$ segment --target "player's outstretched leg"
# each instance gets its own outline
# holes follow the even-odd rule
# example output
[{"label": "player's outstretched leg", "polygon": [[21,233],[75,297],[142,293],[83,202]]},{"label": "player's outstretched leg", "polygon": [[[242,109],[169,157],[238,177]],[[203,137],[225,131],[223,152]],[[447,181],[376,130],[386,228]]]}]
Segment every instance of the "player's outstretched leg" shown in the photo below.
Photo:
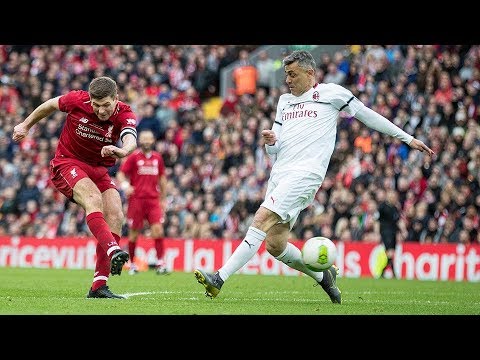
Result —
[{"label": "player's outstretched leg", "polygon": [[111,265],[110,270],[112,275],[121,275],[122,270],[125,263],[128,262],[129,258],[129,254],[126,252],[122,250],[117,250],[113,255],[110,262]]},{"label": "player's outstretched leg", "polygon": [[196,269],[194,272],[196,278],[198,282],[204,286],[206,291],[205,294],[208,297],[213,298],[217,296],[224,282],[220,277],[218,272],[211,274],[205,272],[201,270]]},{"label": "player's outstretched leg", "polygon": [[332,265],[331,267],[323,271],[323,279],[319,283],[323,289],[329,296],[332,302],[332,303],[336,303],[341,304],[341,292],[336,284],[336,277],[339,272],[338,266]]}]

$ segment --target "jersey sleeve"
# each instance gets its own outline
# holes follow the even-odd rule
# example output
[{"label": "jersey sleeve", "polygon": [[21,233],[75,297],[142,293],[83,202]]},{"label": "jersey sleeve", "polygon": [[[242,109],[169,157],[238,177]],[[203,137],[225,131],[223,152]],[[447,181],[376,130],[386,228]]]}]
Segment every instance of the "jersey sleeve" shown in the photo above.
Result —
[{"label": "jersey sleeve", "polygon": [[122,113],[122,115],[120,118],[121,127],[120,134],[120,139],[122,140],[124,135],[128,134],[132,134],[136,139],[137,137],[137,133],[136,129],[137,123],[137,118],[134,112],[128,107],[129,108],[125,109]]},{"label": "jersey sleeve", "polygon": [[339,111],[343,111],[347,113],[352,116],[355,116],[356,113],[365,106],[359,99],[355,97],[351,91],[337,84],[331,83],[328,86],[329,98],[329,102]]},{"label": "jersey sleeve", "polygon": [[81,98],[82,92],[81,90],[73,90],[59,97],[59,110],[63,112],[69,112],[76,107],[76,105]]},{"label": "jersey sleeve", "polygon": [[273,145],[269,145],[265,143],[265,147],[267,154],[272,155],[276,154],[279,151],[281,142],[281,135],[283,122],[282,115],[282,111],[284,107],[286,102],[283,96],[281,96],[277,104],[276,114],[274,122],[271,128],[275,133],[277,140]]}]

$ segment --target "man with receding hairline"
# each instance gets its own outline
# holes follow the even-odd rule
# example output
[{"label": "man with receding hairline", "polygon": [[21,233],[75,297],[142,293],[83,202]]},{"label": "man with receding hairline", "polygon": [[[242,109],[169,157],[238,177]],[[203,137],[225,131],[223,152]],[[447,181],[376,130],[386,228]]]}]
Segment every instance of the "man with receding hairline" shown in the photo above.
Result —
[{"label": "man with receding hairline", "polygon": [[271,172],[264,201],[257,211],[244,239],[223,266],[213,274],[200,269],[194,271],[197,281],[203,285],[206,291],[206,297],[215,298],[227,279],[246,264],[255,254],[264,240],[267,251],[278,260],[290,267],[306,274],[314,279],[328,295],[332,303],[342,304],[341,292],[336,283],[338,268],[334,265],[328,269],[320,272],[315,272],[308,269],[303,262],[300,249],[288,241],[288,236],[296,221],[300,212],[311,204],[324,179],[335,146],[338,116],[341,111],[353,116],[370,128],[399,139],[408,144],[412,148],[433,156],[434,152],[421,141],[408,134],[381,115],[367,107],[347,89],[334,83],[324,84],[316,83],[316,64],[312,56],[308,51],[298,50],[285,57],[283,62],[289,93],[281,95],[278,102],[275,121],[271,129],[262,130],[267,154],[276,157]]}]

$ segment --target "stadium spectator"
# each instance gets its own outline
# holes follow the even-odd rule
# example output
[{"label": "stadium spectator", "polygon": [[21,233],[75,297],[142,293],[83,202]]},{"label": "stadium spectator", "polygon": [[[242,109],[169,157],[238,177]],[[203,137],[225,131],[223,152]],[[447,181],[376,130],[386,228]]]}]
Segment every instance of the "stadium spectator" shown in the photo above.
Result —
[{"label": "stadium spectator", "polygon": [[213,298],[217,296],[225,281],[248,262],[255,254],[264,240],[266,240],[266,249],[274,257],[288,266],[304,273],[314,279],[328,295],[333,303],[341,304],[341,293],[336,284],[338,269],[333,265],[328,269],[321,272],[315,272],[308,269],[303,262],[300,249],[288,241],[289,233],[297,220],[299,213],[313,202],[316,193],[324,180],[335,143],[338,115],[343,111],[363,122],[368,127],[402,140],[412,148],[433,156],[433,151],[421,141],[406,133],[382,116],[364,105],[347,88],[334,84],[317,84],[315,75],[316,65],[313,57],[308,51],[294,51],[283,60],[287,84],[292,94],[284,94],[278,102],[275,120],[270,130],[266,129],[262,130],[267,153],[276,157],[268,182],[264,201],[256,212],[252,223],[243,240],[219,270],[212,274],[199,269],[194,271],[197,281],[204,286],[207,296]]},{"label": "stadium spectator", "polygon": [[199,56],[196,60],[196,66],[194,71],[192,74],[192,85],[198,94],[199,98],[203,100],[207,99],[213,96],[218,92],[216,84],[217,80],[216,71],[218,67],[216,55],[216,49],[212,48],[208,59],[204,56]]},{"label": "stadium spectator", "polygon": [[[193,85],[192,58],[213,54],[211,70],[218,64],[216,82],[220,78],[219,71],[237,59],[237,55],[244,45],[196,45],[174,46],[152,45],[57,45],[14,46],[3,45],[4,56],[0,74],[1,81],[11,87],[6,96],[16,100],[6,99],[16,109],[11,113],[0,107],[0,204],[8,191],[16,199],[21,184],[31,171],[36,174],[37,186],[42,190],[41,207],[58,219],[57,236],[88,237],[88,227],[83,223],[84,212],[80,207],[69,216],[71,202],[62,202],[62,196],[44,176],[49,174],[48,163],[54,154],[63,124],[63,114],[59,112],[39,122],[31,134],[36,151],[21,147],[11,140],[12,127],[43,101],[53,96],[60,96],[70,82],[72,88],[86,88],[94,75],[115,75],[119,89],[119,98],[131,104],[133,110],[140,109],[147,103],[152,104],[161,123],[161,134],[155,145],[163,154],[169,192],[164,225],[166,234],[183,234],[183,214],[178,222],[176,213],[195,215],[185,196],[190,193],[208,210],[215,238],[221,238],[225,225],[222,209],[224,204],[239,201],[239,190],[236,186],[245,187],[246,177],[233,184],[221,170],[229,137],[250,145],[252,135],[257,145],[254,155],[256,180],[262,191],[255,194],[257,205],[248,207],[249,218],[253,215],[261,200],[273,161],[266,155],[260,130],[268,127],[273,120],[279,96],[289,91],[285,85],[270,88],[266,106],[263,98],[241,99],[242,105],[234,108],[235,116],[220,115],[209,120],[198,110],[183,123],[177,115],[178,101],[171,100],[184,90],[173,88],[169,81],[168,70],[174,58],[179,59],[187,77]],[[477,153],[480,149],[478,122],[480,72],[478,68],[479,45],[446,46],[440,45],[384,45],[387,61],[388,81],[376,81],[368,71],[366,58],[370,45],[348,45],[346,49],[350,68],[357,66],[357,76],[343,84],[367,106],[376,105],[377,93],[386,98],[386,105],[380,100],[385,115],[390,111],[394,123],[404,130],[414,112],[407,96],[408,82],[417,82],[417,94],[424,97],[415,134],[439,155],[428,164],[429,157],[412,150],[415,162],[405,161],[410,150],[408,146],[400,141],[401,147],[391,145],[398,140],[370,130],[375,171],[353,173],[352,183],[342,183],[342,189],[355,199],[361,199],[364,192],[373,197],[380,184],[393,182],[386,167],[391,167],[394,173],[393,183],[403,206],[413,167],[421,166],[434,198],[429,204],[428,214],[442,220],[454,215],[453,202],[444,204],[439,201],[442,194],[451,191],[453,195],[466,185],[472,190],[467,202],[480,209],[480,192]],[[330,210],[334,202],[329,184],[344,163],[346,156],[353,153],[353,141],[361,132],[363,126],[355,118],[341,114],[338,126],[337,148],[332,157],[322,188],[325,198],[325,203],[311,205],[305,212],[306,216],[315,216],[315,230],[329,232],[329,217],[322,213],[322,206]],[[434,97],[443,68],[442,59],[445,53],[459,54],[461,65],[467,56],[472,58],[473,70],[468,79],[452,75],[453,96],[451,102],[437,104]],[[199,183],[191,183],[176,193],[177,179],[174,169],[190,157],[190,152],[203,160],[205,170],[198,175]],[[0,233],[11,235],[10,227],[14,227],[21,214],[15,206],[16,212],[3,216],[0,222]],[[463,185],[452,190],[444,185],[449,176],[449,161],[457,158],[460,177],[454,169],[455,180]],[[34,222],[17,227],[20,237],[32,233],[39,239],[47,233],[34,230]],[[455,150],[445,145],[451,141],[454,127],[464,128],[465,134]],[[203,127],[208,136],[202,146],[182,146],[182,141],[189,143]],[[363,231],[363,223],[359,221],[359,229],[350,233],[359,241],[367,241],[371,233]],[[414,62],[417,69],[415,77],[408,77],[409,68],[403,65],[407,59]],[[302,235],[304,225],[300,217],[292,237]],[[224,196],[229,186],[234,197]],[[413,222],[405,221],[407,231],[413,226]],[[390,147],[387,164],[382,160]],[[336,60],[326,56],[325,65]],[[275,59],[276,68],[281,67],[281,59]],[[169,122],[176,125],[166,134]],[[402,218],[408,219],[407,213],[402,210]],[[411,202],[414,208],[418,205],[413,197]],[[423,62],[427,63],[427,72],[425,76]],[[50,191],[51,196],[45,197],[44,190]],[[437,243],[441,237],[437,236],[432,240]],[[289,54],[286,46],[282,54]],[[258,126],[250,130],[252,123]],[[250,161],[247,153],[244,161]]]},{"label": "stadium spectator", "polygon": [[166,179],[164,162],[161,154],[154,150],[155,142],[154,133],[150,130],[143,130],[138,132],[138,142],[139,148],[123,160],[117,175],[117,179],[128,200],[127,216],[128,236],[128,250],[130,258],[130,265],[129,274],[133,275],[139,272],[135,260],[135,253],[138,237],[144,228],[146,220],[149,224],[156,252],[156,258],[155,269],[157,274],[169,274],[164,259],[165,250],[164,239],[164,230],[163,226],[164,218],[163,208],[165,207],[166,193]]},{"label": "stadium spectator", "polygon": [[257,68],[250,62],[249,57],[249,52],[244,49],[239,52],[239,62],[237,66],[232,73],[232,78],[235,85],[236,93],[239,97],[246,94],[253,96],[257,90],[258,72]]},{"label": "stadium spectator", "polygon": [[146,103],[142,108],[141,112],[138,117],[139,117],[137,128],[138,133],[144,130],[150,130],[154,135],[155,140],[160,138],[162,133],[161,128],[160,120],[158,118],[155,113],[155,107],[150,103]]},{"label": "stadium spectator", "polygon": [[18,206],[19,210],[23,212],[26,208],[26,204],[31,200],[35,201],[38,205],[41,198],[41,193],[37,185],[37,180],[34,175],[28,175],[25,179],[24,183],[21,187],[17,195]]},{"label": "stadium spectator", "polygon": [[[25,119],[14,127],[12,137],[15,142],[20,142],[26,138],[34,125],[58,110],[67,113],[65,122],[54,157],[51,161],[51,179],[56,188],[70,200],[78,204],[84,208],[89,229],[98,241],[96,251],[97,258],[94,276],[87,298],[124,298],[111,292],[106,284],[110,274],[120,276],[124,263],[128,262],[128,253],[122,250],[119,245],[123,217],[121,199],[115,184],[108,174],[108,170],[117,160],[130,154],[136,147],[136,116],[128,105],[118,100],[117,85],[113,79],[104,76],[92,79],[89,85],[88,92],[83,90],[73,90],[65,94],[48,99],[32,111]],[[122,147],[115,146],[120,139]]]},{"label": "stadium spectator", "polygon": [[258,74],[258,79],[257,84],[258,88],[263,88],[268,95],[270,92],[270,88],[273,88],[272,81],[273,83],[275,69],[274,60],[270,58],[266,50],[261,50],[258,55],[258,58],[255,64]]}]

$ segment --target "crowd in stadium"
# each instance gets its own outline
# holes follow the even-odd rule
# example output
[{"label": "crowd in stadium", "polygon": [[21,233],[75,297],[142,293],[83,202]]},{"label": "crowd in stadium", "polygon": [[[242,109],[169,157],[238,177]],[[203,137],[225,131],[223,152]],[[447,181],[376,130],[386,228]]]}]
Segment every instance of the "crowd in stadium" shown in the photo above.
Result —
[{"label": "crowd in stadium", "polygon": [[[63,45],[17,46],[0,45],[0,235],[32,236],[45,239],[61,236],[90,236],[82,209],[54,189],[49,180],[49,162],[55,151],[64,116],[61,112],[42,120],[33,128],[27,139],[18,144],[11,140],[12,128],[43,101],[73,89],[84,89],[92,78],[103,75],[110,76],[117,81],[120,99],[131,105],[139,120],[137,129],[151,128],[157,138],[156,149],[162,153],[167,171],[167,207],[165,211],[165,236],[171,238],[242,239],[254,213],[261,203],[273,159],[266,154],[260,131],[272,127],[279,95],[289,91],[286,86],[272,87],[268,81],[268,73],[279,61],[263,54],[257,63],[248,64],[248,56],[258,46],[220,45],[158,46],[154,45]],[[333,54],[324,53],[317,60],[319,82],[333,82],[347,87],[364,103],[428,145],[437,155],[432,159],[423,153],[412,151],[401,141],[369,129],[359,121],[344,114],[339,119],[336,147],[326,177],[314,203],[302,212],[291,234],[292,239],[305,239],[315,236],[325,236],[335,240],[379,242],[378,205],[387,190],[394,189],[398,194],[401,211],[399,239],[424,243],[451,243],[480,244],[480,106],[480,46],[460,45],[350,45]],[[221,102],[217,117],[206,117],[204,104],[219,97],[220,70],[236,62],[256,68],[259,77],[244,88],[231,88]],[[114,177],[119,164],[110,170]]]}]

